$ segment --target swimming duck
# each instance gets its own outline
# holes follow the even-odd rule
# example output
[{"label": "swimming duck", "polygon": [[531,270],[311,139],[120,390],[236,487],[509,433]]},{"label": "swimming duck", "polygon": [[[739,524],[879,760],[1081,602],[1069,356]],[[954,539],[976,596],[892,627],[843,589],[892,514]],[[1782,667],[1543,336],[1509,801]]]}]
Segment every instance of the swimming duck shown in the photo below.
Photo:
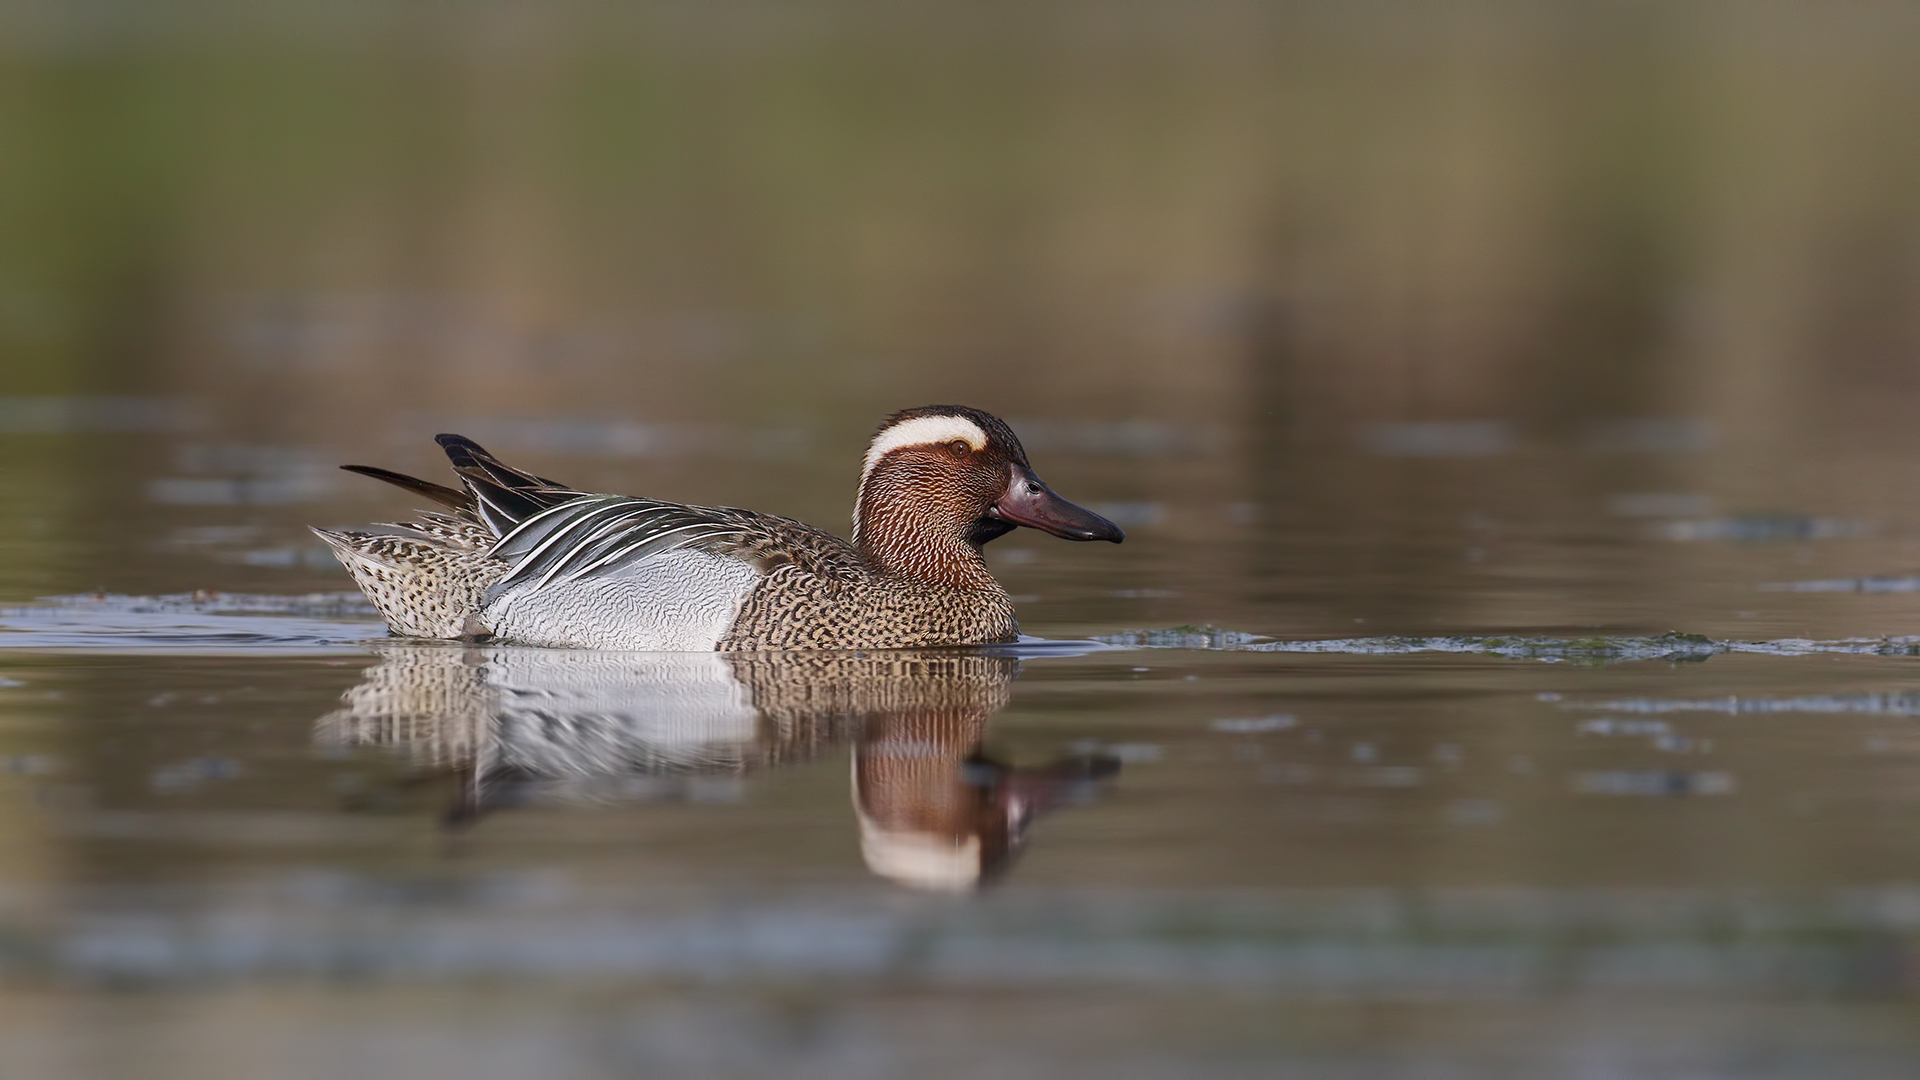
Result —
[{"label": "swimming duck", "polygon": [[452,511],[421,513],[412,521],[354,530],[316,530],[398,635],[577,648],[659,651],[896,648],[1011,642],[1019,632],[1010,598],[985,566],[982,545],[1022,525],[1072,540],[1122,542],[1123,531],[1111,522],[1054,494],[1035,474],[1017,437],[1003,420],[977,409],[931,405],[899,412],[885,420],[868,446],[856,498],[851,542],[795,520],[738,509],[694,506],[637,497],[589,493],[505,465],[463,435],[436,436],[462,481],[460,490],[367,465],[342,468],[401,486]]}]

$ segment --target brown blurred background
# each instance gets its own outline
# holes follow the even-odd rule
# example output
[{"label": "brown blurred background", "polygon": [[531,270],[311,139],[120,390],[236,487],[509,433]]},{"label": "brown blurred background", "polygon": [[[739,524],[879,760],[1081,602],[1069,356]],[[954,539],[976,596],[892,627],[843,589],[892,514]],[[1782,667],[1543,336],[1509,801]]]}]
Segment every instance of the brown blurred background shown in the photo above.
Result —
[{"label": "brown blurred background", "polygon": [[[343,459],[438,470],[429,435],[453,427],[574,483],[844,521],[860,442],[885,412],[931,401],[966,401],[1010,416],[1057,487],[1120,513],[1136,541],[1114,554],[1035,547],[1006,565],[1048,625],[1085,627],[1193,621],[1308,634],[1353,624],[1714,629],[1769,579],[1911,571],[1920,335],[1920,10],[1907,3],[700,4],[9,4],[0,13],[0,497],[7,599],[60,591],[345,588],[298,526],[397,512],[404,502],[330,470]],[[1783,616],[1779,632],[1819,630],[1817,614]]]}]

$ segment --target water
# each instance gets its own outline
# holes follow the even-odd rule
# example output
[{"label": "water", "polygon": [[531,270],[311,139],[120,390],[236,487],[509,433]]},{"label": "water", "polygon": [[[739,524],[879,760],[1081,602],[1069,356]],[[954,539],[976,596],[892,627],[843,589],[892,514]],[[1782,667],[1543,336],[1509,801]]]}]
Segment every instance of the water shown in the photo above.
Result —
[{"label": "water", "polygon": [[[0,1073],[10,1077],[620,1076],[1881,1078],[1915,1074],[1920,983],[1920,524],[1914,310],[1919,22],[1902,6],[1037,7],[550,4],[537,9],[289,4],[257,12],[186,6],[166,18],[48,4],[0,15],[0,690]],[[1029,638],[1005,649],[831,655],[653,656],[392,641],[308,528],[403,516],[406,495],[334,468],[360,462],[446,479],[430,436],[461,430],[515,464],[591,489],[750,507],[841,528],[873,423],[897,407],[965,401],[1008,416],[1049,484],[1129,530],[1120,548],[1015,533],[988,548]]]},{"label": "water", "polygon": [[[1841,642],[1703,643],[1668,639],[1404,639],[1269,640],[1234,632],[1115,632],[1105,641],[1039,640],[1000,650],[821,656],[604,654],[384,640],[351,597],[72,597],[7,613],[0,694],[8,720],[0,773],[10,803],[4,969],[15,1067],[107,1075],[132,1060],[178,1072],[219,1067],[180,1034],[198,1024],[270,1062],[345,1073],[367,1060],[508,1070],[884,1073],[915,1066],[968,1074],[1071,1065],[1089,1075],[1259,1074],[1281,1061],[1310,1070],[1396,1073],[1435,1059],[1464,1070],[1896,1075],[1917,1051],[1904,1018],[1920,904],[1912,859],[1915,692],[1910,648]],[[983,1026],[995,1044],[951,1058]]]}]

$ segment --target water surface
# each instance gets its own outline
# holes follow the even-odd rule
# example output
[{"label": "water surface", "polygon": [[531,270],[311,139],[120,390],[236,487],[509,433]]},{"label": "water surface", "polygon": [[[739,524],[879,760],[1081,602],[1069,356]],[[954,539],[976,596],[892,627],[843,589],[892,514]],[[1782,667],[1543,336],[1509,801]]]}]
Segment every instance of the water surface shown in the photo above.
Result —
[{"label": "water surface", "polygon": [[[1156,6],[615,5],[32,7],[0,13],[0,1064],[7,1077],[948,1077],[1909,1077],[1920,1067],[1920,500],[1915,13],[1900,5]],[[514,463],[585,488],[755,508],[841,529],[872,425],[891,410],[946,400],[1007,415],[1048,483],[1129,530],[1120,548],[1015,533],[988,549],[1031,639],[1009,649],[786,656],[596,654],[392,641],[308,528],[397,518],[406,496],[334,468],[353,461],[445,478],[431,435],[460,430]]]}]

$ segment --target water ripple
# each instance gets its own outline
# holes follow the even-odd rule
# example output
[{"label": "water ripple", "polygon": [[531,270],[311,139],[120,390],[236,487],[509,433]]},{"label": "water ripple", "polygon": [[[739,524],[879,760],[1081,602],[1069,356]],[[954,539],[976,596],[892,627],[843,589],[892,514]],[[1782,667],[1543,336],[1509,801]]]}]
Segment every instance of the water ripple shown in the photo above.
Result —
[{"label": "water ripple", "polygon": [[1647,660],[1702,660],[1721,654],[1740,653],[1786,656],[1841,654],[1896,656],[1920,656],[1920,637],[1851,638],[1830,640],[1788,639],[1755,642],[1718,640],[1676,631],[1649,636],[1606,635],[1577,638],[1534,636],[1392,636],[1328,639],[1273,640],[1266,636],[1218,628],[1189,626],[1155,630],[1128,631],[1094,638],[1106,644],[1128,648],[1166,648],[1191,650],[1362,655],[1401,655],[1419,653],[1453,653],[1504,656],[1509,658],[1602,663]]},{"label": "water ripple", "polygon": [[[369,639],[387,636],[377,612],[357,591],[285,595],[200,592],[154,596],[83,594],[45,598],[34,604],[0,609],[0,649],[241,652],[359,652]],[[1083,640],[1052,640],[1024,635],[1018,643],[989,649],[1029,657],[1076,655],[1110,649],[1154,649],[1375,656],[1448,653],[1601,664],[1645,660],[1696,661],[1731,653],[1791,656],[1826,654],[1920,656],[1920,637],[1729,641],[1675,631],[1650,636],[1606,635],[1575,638],[1507,635],[1384,636],[1351,638],[1282,639],[1216,627],[1182,627],[1120,631]]]},{"label": "water ripple", "polygon": [[137,652],[359,652],[365,639],[384,635],[386,629],[371,606],[357,591],[288,596],[205,592],[152,596],[85,594],[45,598],[37,604],[0,609],[0,648]]}]

